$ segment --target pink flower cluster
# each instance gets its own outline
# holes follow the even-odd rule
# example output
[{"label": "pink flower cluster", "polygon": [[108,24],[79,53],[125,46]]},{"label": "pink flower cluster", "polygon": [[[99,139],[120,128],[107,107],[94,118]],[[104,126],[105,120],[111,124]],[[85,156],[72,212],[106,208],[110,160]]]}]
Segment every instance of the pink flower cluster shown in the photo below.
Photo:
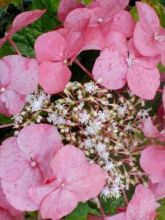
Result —
[{"label": "pink flower cluster", "polygon": [[[63,22],[64,27],[42,34],[35,42],[36,59],[22,57],[21,55],[12,55],[4,57],[0,60],[0,112],[8,116],[15,115],[22,110],[26,102],[26,97],[30,94],[40,85],[47,94],[56,94],[63,91],[72,74],[69,67],[74,62],[78,64],[77,57],[84,50],[100,50],[100,54],[93,67],[91,77],[102,86],[110,90],[118,90],[127,85],[134,94],[145,100],[153,100],[160,86],[160,74],[157,68],[157,64],[161,63],[165,65],[165,31],[160,25],[158,17],[153,9],[148,4],[137,2],[139,21],[135,22],[129,12],[125,10],[128,4],[128,0],[96,0],[87,6],[74,0],[61,0],[57,17]],[[71,145],[64,146],[57,130],[54,126],[43,124],[32,124],[22,129],[16,137],[11,137],[5,140],[0,147],[0,175],[2,188],[0,192],[0,219],[10,220],[23,219],[23,212],[39,210],[43,219],[57,220],[69,214],[75,209],[79,202],[84,202],[97,197],[105,185],[106,181],[106,176],[104,172],[98,165],[89,162],[82,151]],[[157,200],[165,197],[165,146],[153,144],[146,147],[141,153],[140,164],[149,179],[149,186],[137,185],[134,194],[125,211],[111,217],[104,217],[105,220],[155,220],[156,210],[158,206]],[[20,14],[15,19],[11,27],[4,38],[0,40],[0,45],[11,38],[13,34],[40,18],[46,10],[37,10]],[[151,118],[147,118],[143,123],[142,129],[146,137],[157,139],[162,143],[165,139],[165,134],[158,129]],[[165,109],[165,88],[162,99]]]},{"label": "pink flower cluster", "polygon": [[49,218],[54,220],[59,219],[68,214],[75,208],[80,201],[84,202],[90,199],[97,197],[105,184],[106,177],[104,172],[99,166],[88,162],[83,152],[71,145],[63,146],[60,135],[54,126],[43,124],[37,125],[33,124],[22,129],[17,137],[13,137],[9,138],[3,142],[0,148],[0,174],[3,192],[4,192],[7,199],[12,206],[21,211],[29,211],[40,210],[42,217],[45,219]]}]

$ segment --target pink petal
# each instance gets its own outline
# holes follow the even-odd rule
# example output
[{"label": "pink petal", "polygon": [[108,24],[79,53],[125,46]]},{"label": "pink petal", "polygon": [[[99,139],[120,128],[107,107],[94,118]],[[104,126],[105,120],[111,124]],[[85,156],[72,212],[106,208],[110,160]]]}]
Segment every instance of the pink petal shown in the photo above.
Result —
[{"label": "pink petal", "polygon": [[156,68],[160,60],[160,57],[158,56],[154,57],[140,57],[136,58],[136,63],[139,65],[143,66],[144,68],[153,69],[151,68]]},{"label": "pink petal", "polygon": [[37,206],[29,196],[28,193],[29,188],[36,186],[41,184],[43,180],[42,179],[42,175],[39,169],[37,168],[29,168],[24,171],[24,175],[21,178],[14,182],[9,182],[2,180],[2,187],[7,199],[12,206],[21,211],[34,211],[38,209],[38,204]]},{"label": "pink petal", "polygon": [[131,38],[128,43],[129,54],[135,58],[135,63],[139,65],[144,67],[145,68],[149,69],[154,68],[157,66],[160,61],[160,56],[153,57],[149,57],[143,56],[138,52],[135,46],[133,38]]},{"label": "pink petal", "polygon": [[88,27],[87,32],[86,30],[85,38],[83,42],[83,45],[81,51],[88,50],[102,50],[104,47],[104,38],[102,34],[102,32],[101,32],[99,27]]},{"label": "pink petal", "polygon": [[67,28],[71,28],[83,21],[85,20],[89,20],[93,15],[93,11],[91,9],[85,8],[78,8],[70,12],[67,16],[65,20],[64,27]]},{"label": "pink petal", "polygon": [[68,67],[64,63],[60,62],[43,62],[40,66],[40,84],[41,86],[44,90],[46,92],[49,94],[53,94],[58,93],[63,91],[66,85],[69,81],[71,77],[71,72]]},{"label": "pink petal", "polygon": [[31,187],[28,192],[29,195],[36,204],[41,205],[42,201],[51,193],[59,186],[59,183],[55,181],[56,182],[53,182],[49,184],[41,185],[42,186]]},{"label": "pink petal", "polygon": [[124,58],[117,50],[113,48],[109,48],[102,51],[100,55],[97,59],[94,65],[93,70],[93,75],[95,80],[98,81],[99,81],[100,84],[109,89],[113,89],[114,90],[122,88],[125,84],[126,83],[126,79],[127,65]]},{"label": "pink petal", "polygon": [[150,34],[155,34],[159,32],[159,28],[160,24],[159,23],[159,19],[156,13],[153,8],[148,5],[148,4],[140,2],[137,2],[136,4],[138,11],[138,12],[140,19],[140,23],[144,31],[148,32]]},{"label": "pink petal", "polygon": [[23,28],[31,24],[40,18],[46,11],[47,10],[33,10],[35,11],[30,11],[24,12],[16,16],[11,27],[7,33],[8,34],[4,37],[4,41],[2,38],[2,41],[0,43],[1,47],[3,43],[14,34],[19,31]]},{"label": "pink petal", "polygon": [[37,158],[41,160],[47,160],[50,155],[54,155],[58,149],[59,150],[62,146],[62,140],[60,135],[56,128],[54,126],[46,124],[32,124],[24,128],[19,132],[17,140],[18,145],[21,151],[29,157],[34,158],[38,157]]},{"label": "pink petal", "polygon": [[0,97],[0,113],[6,115],[7,116],[11,116],[11,114],[9,113],[7,108],[6,107],[5,103],[1,100],[1,95]]},{"label": "pink petal", "polygon": [[[52,161],[52,168],[57,179],[63,180],[65,181],[66,189],[74,193],[78,199],[78,201],[86,201],[97,196],[103,188],[105,184],[106,178],[104,173],[100,167],[96,165],[92,164],[88,164],[86,159],[84,153],[75,147],[70,145],[67,145],[59,151],[58,151],[56,155]],[[63,162],[61,161],[65,161],[65,163]]]},{"label": "pink petal", "polygon": [[127,57],[128,52],[127,41],[124,35],[118,32],[114,31],[110,31],[107,35],[104,41],[105,49],[108,48],[114,47],[114,48],[118,50],[118,52],[125,57]]},{"label": "pink petal", "polygon": [[41,214],[42,218],[56,220],[56,219],[60,219],[65,216],[72,212],[76,207],[78,203],[76,196],[70,191],[60,188],[46,197],[41,206]]},{"label": "pink petal", "polygon": [[66,41],[57,31],[53,31],[51,32],[45,33],[39,36],[36,41],[35,44],[35,51],[37,59],[40,63],[44,61],[62,61],[65,59],[65,55]]},{"label": "pink petal", "polygon": [[105,174],[102,169],[98,166],[94,164],[90,164],[88,168],[87,166],[86,172],[84,168],[84,172],[82,175],[82,179],[77,179],[79,180],[68,183],[67,188],[69,190],[75,193],[79,201],[84,201],[84,202],[92,198],[96,198],[99,194],[103,188],[105,184],[106,180],[106,178]]},{"label": "pink petal", "polygon": [[[103,220],[127,220],[125,216],[125,212],[124,212],[117,214],[111,217],[107,217]],[[133,220],[133,219],[132,218],[132,220]],[[137,219],[136,218],[136,220],[137,220]]]},{"label": "pink petal", "polygon": [[10,82],[11,78],[11,76],[8,65],[7,64],[5,61],[6,60],[0,59],[0,87],[4,87],[2,86],[6,87]]},{"label": "pink petal", "polygon": [[20,14],[16,16],[13,22],[12,27],[13,33],[15,33],[20,30],[24,27],[25,27],[39,19],[46,11],[47,10],[36,10],[32,11],[27,11]]},{"label": "pink petal", "polygon": [[84,5],[80,3],[75,0],[61,0],[59,5],[58,12],[58,17],[60,21],[64,22],[66,17],[69,13],[70,12],[75,9],[77,8],[81,8],[85,6]]},{"label": "pink petal", "polygon": [[[8,212],[11,216],[15,217],[14,220],[16,217],[16,220],[18,219],[19,220],[23,220],[23,213],[19,211],[12,206],[10,204],[7,200],[1,188],[1,182],[0,185],[0,210],[3,209],[7,211],[5,212]],[[0,216],[1,218],[1,214]]]},{"label": "pink petal", "polygon": [[0,219],[3,220],[19,220],[15,217],[11,216],[11,215],[7,210],[1,209],[0,210]]},{"label": "pink petal", "polygon": [[150,69],[146,69],[141,66],[134,64],[136,65],[134,65],[128,69],[127,79],[130,90],[136,95],[146,100],[151,100],[155,97],[158,87],[159,89],[160,83],[160,75],[158,70],[156,69],[158,68]]},{"label": "pink petal", "polygon": [[155,210],[158,206],[156,202],[155,203],[155,198],[153,194],[150,189],[149,189],[144,186],[139,184],[139,185],[136,186],[135,193],[133,196],[133,197],[129,203],[126,212],[126,219],[129,220],[154,220],[156,215],[156,211]]},{"label": "pink petal", "polygon": [[5,140],[0,147],[0,177],[5,180],[10,181],[14,181],[18,179],[23,175],[24,171],[27,167],[26,159],[22,153],[19,150],[16,137],[12,137]]},{"label": "pink petal", "polygon": [[125,10],[123,10],[116,15],[114,17],[110,26],[110,29],[114,31],[117,31],[121,33],[127,38],[128,38],[132,37],[135,25],[135,23],[130,13]]},{"label": "pink petal", "polygon": [[164,86],[162,98],[164,111],[165,111],[165,88]]},{"label": "pink petal", "polygon": [[[142,168],[149,176],[152,182],[155,183],[161,182],[165,180],[164,174],[165,170],[165,162],[164,164],[165,158],[165,149],[163,146],[157,145],[152,145],[142,151],[140,160],[140,164]],[[152,164],[151,162],[152,160]]]},{"label": "pink petal", "polygon": [[157,47],[156,40],[155,42],[154,36],[151,35],[143,30],[143,28],[142,28],[140,23],[137,23],[135,27],[134,34],[134,40],[135,46],[139,52],[140,53],[145,56],[153,56],[151,57],[155,56],[160,55],[160,51]]},{"label": "pink petal", "polygon": [[48,177],[52,174],[50,166],[50,162],[57,150],[59,150],[62,146],[62,141],[60,135],[55,127],[50,125],[44,124],[32,124],[22,129],[19,133],[17,140],[18,145],[20,149],[27,157],[28,158],[32,158],[36,160],[39,166],[43,173],[44,174]]},{"label": "pink petal", "polygon": [[154,184],[150,183],[149,186],[150,189],[153,193],[157,201],[158,200],[163,199],[165,196],[165,183],[163,182],[159,182],[161,183],[156,183]]},{"label": "pink petal", "polygon": [[79,54],[81,49],[82,49],[84,41],[84,39],[86,35],[86,31],[88,26],[89,21],[88,19],[83,21],[79,22],[79,24],[74,26],[73,28],[69,29],[69,30],[66,37],[67,46],[66,47],[65,54],[66,58],[72,58],[74,60],[75,57]]},{"label": "pink petal", "polygon": [[155,138],[160,136],[161,135],[159,131],[153,123],[151,117],[148,117],[148,118],[144,120],[143,127],[142,129],[145,136],[148,137]]},{"label": "pink petal", "polygon": [[21,95],[16,92],[12,90],[7,90],[1,94],[1,100],[4,104],[5,103],[6,108],[11,115],[14,115],[20,113],[23,108],[25,104],[25,96]]},{"label": "pink petal", "polygon": [[36,60],[34,59],[27,58],[17,55],[11,55],[3,58],[3,60],[6,64],[8,68],[10,75],[10,80],[9,84],[7,88],[15,91],[22,95],[27,95],[33,92],[36,88],[38,84],[39,78],[39,68]]},{"label": "pink petal", "polygon": [[[82,171],[81,173],[79,170],[84,171],[84,165],[86,170],[87,164],[87,160],[83,152],[75,147],[71,145],[67,145],[57,152],[51,163],[52,168],[54,173],[58,180],[59,179],[66,179],[68,183],[70,182],[74,182],[80,179],[81,175],[84,175]],[[68,156],[69,154],[69,158]]]},{"label": "pink petal", "polygon": [[128,5],[129,1],[127,0],[118,0],[116,3],[116,0],[95,0],[96,3],[100,5],[100,7],[104,9],[105,11],[106,13],[107,11],[108,16],[111,17],[117,14],[118,13]]}]

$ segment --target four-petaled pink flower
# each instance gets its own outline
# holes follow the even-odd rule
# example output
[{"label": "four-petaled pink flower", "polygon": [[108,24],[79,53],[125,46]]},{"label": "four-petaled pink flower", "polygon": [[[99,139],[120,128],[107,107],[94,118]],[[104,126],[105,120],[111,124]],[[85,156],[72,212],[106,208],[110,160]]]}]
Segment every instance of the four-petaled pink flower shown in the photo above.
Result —
[{"label": "four-petaled pink flower", "polygon": [[146,4],[141,2],[136,3],[139,15],[140,20],[139,21],[136,25],[134,33],[134,39],[135,45],[139,52],[145,56],[152,56],[161,55],[162,57],[162,63],[165,64],[165,29],[163,29],[160,25],[159,19],[155,11],[150,6]]},{"label": "four-petaled pink flower", "polygon": [[103,188],[105,184],[106,180],[105,174],[101,168],[97,165],[88,162],[83,152],[75,147],[71,145],[67,145],[58,151],[54,158],[53,157],[51,165],[55,180],[49,184],[43,185],[37,187],[33,187],[29,192],[31,196],[36,204],[40,204],[40,211],[43,218],[55,220],[59,219],[67,215],[75,209],[79,202],[84,202],[90,199],[97,197],[100,192]]},{"label": "four-petaled pink flower", "polygon": [[32,93],[36,88],[38,84],[39,80],[39,73],[37,61],[34,59],[27,58],[17,55],[12,55],[4,57],[0,60],[0,112],[7,115],[14,115],[20,112],[24,106],[25,102],[26,95],[28,95]]},{"label": "four-petaled pink flower", "polygon": [[127,42],[123,35],[117,32],[110,32],[110,37],[108,34],[106,40],[106,48],[102,51],[100,55],[97,59],[94,65],[93,69],[93,73],[94,79],[104,86],[109,89],[116,90],[122,88],[127,82],[130,89],[134,94],[144,99],[149,100],[154,99],[156,92],[160,85],[160,74],[156,66],[159,60],[159,57],[154,57],[152,58],[143,56],[138,53],[134,45],[133,39],[130,39],[127,46]]},{"label": "four-petaled pink flower", "polygon": [[52,171],[50,166],[50,162],[56,152],[62,145],[61,139],[59,134],[55,127],[50,125],[42,124],[37,125],[33,124],[22,129],[18,135],[18,137],[13,137],[6,139],[0,147],[0,176],[2,179],[2,187],[6,197],[12,206],[19,210],[24,211],[30,211],[37,210],[38,207],[29,196],[28,193],[29,188],[41,184],[48,179],[49,179],[52,174]]},{"label": "four-petaled pink flower", "polygon": [[79,26],[75,26],[71,29],[60,29],[56,31],[49,32],[42,35],[36,40],[35,47],[36,57],[40,65],[39,69],[40,75],[40,85],[47,93],[52,94],[58,93],[63,91],[66,85],[69,81],[71,77],[71,72],[68,65],[79,53],[82,46],[85,30],[88,24],[88,20],[84,21]]}]

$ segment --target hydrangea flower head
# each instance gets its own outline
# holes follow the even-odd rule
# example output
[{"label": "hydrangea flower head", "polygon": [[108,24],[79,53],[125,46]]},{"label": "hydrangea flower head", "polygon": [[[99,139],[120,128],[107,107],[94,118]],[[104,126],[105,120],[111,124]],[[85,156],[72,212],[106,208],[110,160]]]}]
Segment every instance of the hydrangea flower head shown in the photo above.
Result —
[{"label": "hydrangea flower head", "polygon": [[146,4],[141,2],[136,3],[140,19],[140,20],[136,25],[134,35],[134,40],[136,47],[140,53],[144,55],[145,56],[151,56],[162,55],[163,59],[161,60],[164,60],[165,52],[164,54],[165,44],[165,29],[163,29],[160,25],[159,19],[155,11],[150,6]]},{"label": "hydrangea flower head", "polygon": [[50,162],[56,152],[62,145],[61,139],[59,134],[55,127],[49,125],[41,124],[37,125],[33,124],[22,129],[17,137],[11,137],[4,141],[0,147],[0,176],[2,179],[2,187],[8,201],[16,208],[23,211],[28,210],[36,210],[39,208],[31,199],[28,194],[28,189],[33,186],[41,184],[48,179],[52,175],[52,171],[50,167]]},{"label": "hydrangea flower head", "polygon": [[8,115],[13,115],[18,113],[23,109],[25,102],[26,95],[28,95],[33,92],[36,88],[38,84],[39,78],[38,65],[36,60],[35,59],[27,58],[17,55],[11,55],[9,56],[3,57],[0,61],[0,112],[5,114]]},{"label": "hydrangea flower head", "polygon": [[80,201],[84,202],[90,199],[97,197],[100,192],[105,184],[106,177],[104,172],[99,166],[94,164],[90,164],[87,160],[83,152],[75,147],[70,145],[67,145],[57,152],[57,153],[53,159],[51,164],[54,176],[55,176],[55,181],[48,184],[35,187],[30,190],[30,194],[33,199],[36,203],[40,204],[40,208],[41,214],[43,218],[50,218],[53,220],[59,219],[73,211],[76,207]]}]

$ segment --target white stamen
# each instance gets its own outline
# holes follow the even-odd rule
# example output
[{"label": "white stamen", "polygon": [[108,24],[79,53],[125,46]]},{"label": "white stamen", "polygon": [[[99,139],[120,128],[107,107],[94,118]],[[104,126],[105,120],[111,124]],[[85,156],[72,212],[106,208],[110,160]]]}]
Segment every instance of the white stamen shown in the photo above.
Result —
[{"label": "white stamen", "polygon": [[129,56],[126,60],[127,63],[129,67],[132,67],[135,63],[135,58],[132,57],[134,56],[129,55]]},{"label": "white stamen", "polygon": [[159,33],[156,33],[154,38],[155,40],[160,42],[165,41],[165,36],[159,35],[157,34]]}]

